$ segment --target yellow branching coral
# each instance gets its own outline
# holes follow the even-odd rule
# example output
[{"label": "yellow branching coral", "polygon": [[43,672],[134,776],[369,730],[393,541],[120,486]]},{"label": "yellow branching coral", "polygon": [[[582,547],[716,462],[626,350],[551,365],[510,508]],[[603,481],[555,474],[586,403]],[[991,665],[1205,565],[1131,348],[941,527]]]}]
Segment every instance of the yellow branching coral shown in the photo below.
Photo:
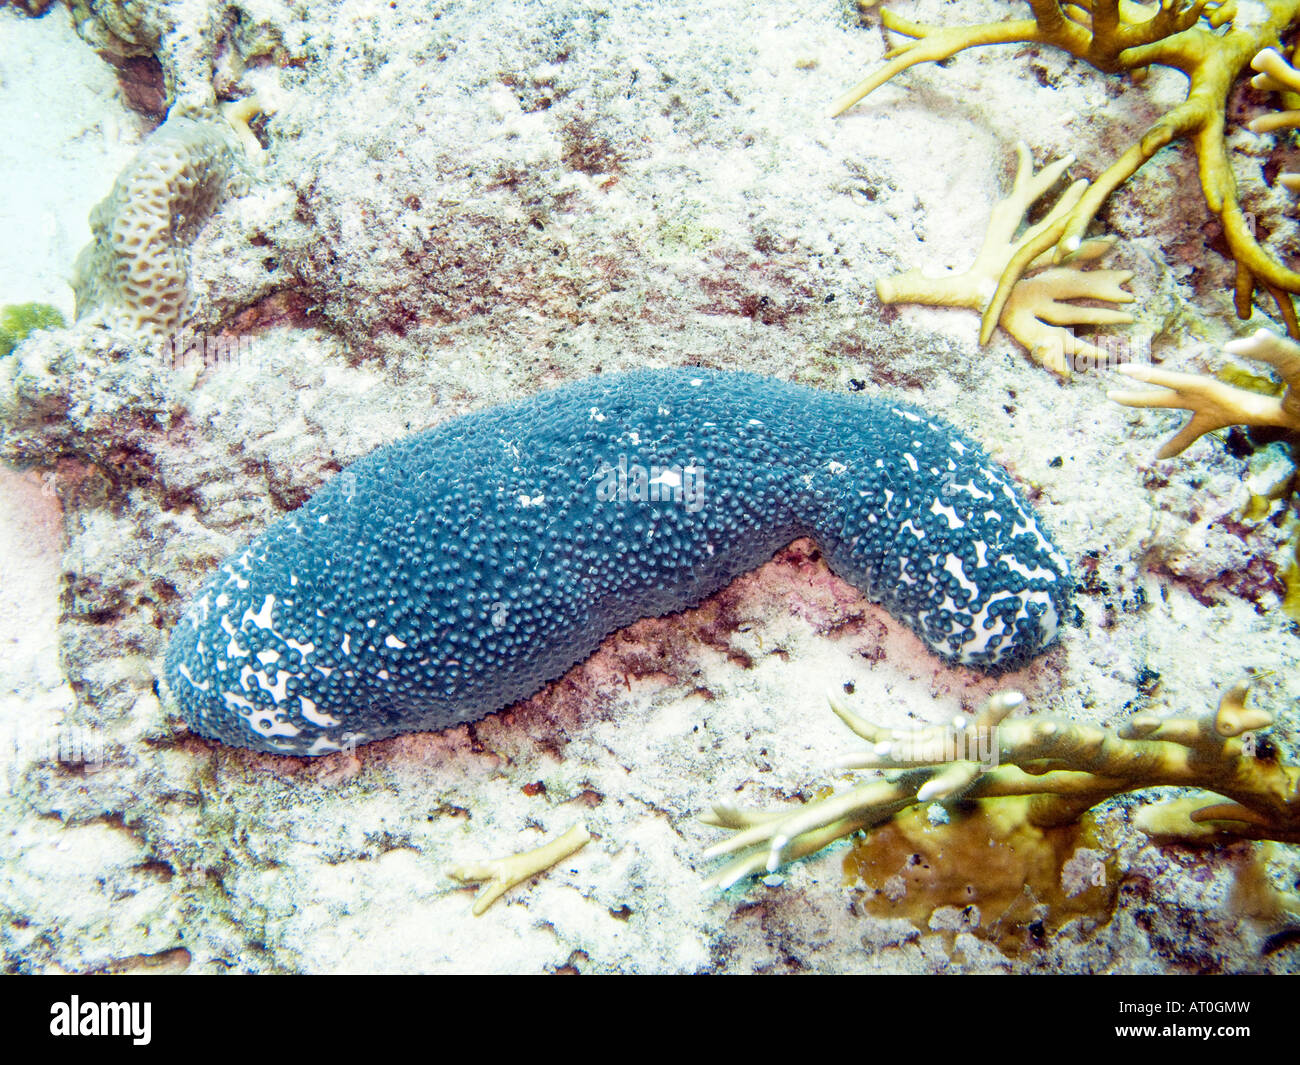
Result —
[{"label": "yellow branching coral", "polygon": [[[1239,202],[1224,139],[1226,99],[1233,83],[1261,49],[1277,44],[1280,34],[1300,18],[1300,0],[1265,0],[1251,18],[1236,20],[1235,2],[1162,0],[1158,6],[1119,0],[1028,0],[1033,18],[970,26],[940,27],[910,22],[887,11],[881,13],[884,26],[914,40],[887,53],[889,62],[837,101],[832,114],[839,114],[901,72],[919,63],[942,60],[968,48],[999,43],[1035,43],[1057,47],[1107,73],[1141,73],[1154,64],[1179,69],[1189,80],[1186,98],[1159,118],[1141,137],[1092,182],[1065,219],[1050,231],[1056,263],[1079,251],[1087,228],[1106,199],[1160,149],[1180,139],[1189,139],[1198,156],[1200,182],[1207,205],[1221,220],[1226,242],[1237,266],[1234,300],[1239,317],[1250,317],[1252,296],[1258,286],[1272,295],[1292,337],[1300,334],[1290,294],[1300,293],[1300,275],[1267,253],[1259,244]],[[1013,259],[1002,276],[997,293],[985,311],[983,335],[990,335],[1025,263]]]},{"label": "yellow branching coral", "polygon": [[[1040,221],[1016,235],[1031,207],[1055,185],[1074,160],[1070,157],[1054,162],[1035,174],[1028,146],[1018,143],[1018,168],[1011,193],[993,207],[983,244],[972,266],[966,272],[932,279],[913,269],[876,282],[877,295],[885,303],[917,303],[984,310],[1013,261],[1018,282],[1012,289],[998,320],[1010,335],[1027,348],[1033,360],[1063,377],[1069,377],[1068,351],[1101,359],[1106,355],[1093,345],[1078,342],[1064,325],[1130,323],[1133,316],[1118,310],[1074,305],[1067,301],[1084,298],[1112,302],[1131,302],[1134,297],[1121,287],[1132,277],[1131,271],[1084,270],[1073,265],[1049,266],[1047,254],[1057,227],[1063,223],[1088,186],[1086,181],[1074,181]],[[1074,261],[1090,261],[1103,255],[1114,243],[1109,239],[1086,240],[1074,254]],[[1019,276],[1037,269],[1033,276]]]},{"label": "yellow branching coral", "polygon": [[886,770],[884,775],[841,794],[788,811],[753,812],[717,805],[704,821],[735,833],[706,852],[707,857],[738,855],[709,879],[723,889],[745,877],[812,853],[853,832],[877,826],[916,803],[1027,803],[1026,818],[1039,827],[1069,824],[1094,805],[1121,793],[1154,786],[1181,785],[1217,793],[1144,810],[1138,826],[1154,837],[1201,840],[1222,837],[1300,842],[1300,767],[1280,763],[1272,746],[1257,734],[1274,723],[1270,714],[1246,705],[1247,687],[1243,682],[1224,694],[1216,710],[1194,717],[1163,718],[1148,712],[1136,714],[1121,731],[1052,718],[1006,720],[1026,699],[1019,692],[998,692],[972,717],[958,716],[950,725],[910,730],[883,729],[863,720],[832,695],[830,706],[852,731],[873,745],[861,755],[845,759],[843,767]]},{"label": "yellow branching coral", "polygon": [[530,850],[495,859],[461,864],[447,870],[447,875],[461,883],[482,884],[472,909],[474,916],[480,916],[509,889],[552,867],[583,848],[592,838],[585,826],[578,825],[546,844]]},{"label": "yellow branching coral", "polygon": [[[1259,72],[1252,79],[1252,85],[1258,90],[1282,93],[1284,110],[1260,116],[1248,123],[1248,128],[1257,133],[1267,133],[1282,129],[1300,128],[1300,85],[1300,73],[1273,48],[1261,50],[1251,61],[1252,68]],[[1300,193],[1300,174],[1284,173],[1277,178],[1291,193]]]},{"label": "yellow branching coral", "polygon": [[1232,386],[1208,376],[1167,371],[1144,365],[1118,367],[1118,372],[1144,383],[1157,386],[1161,391],[1110,391],[1107,396],[1114,401],[1130,407],[1155,407],[1191,410],[1194,416],[1158,451],[1157,458],[1164,459],[1178,455],[1203,435],[1233,425],[1271,427],[1300,432],[1300,344],[1261,329],[1251,337],[1231,342],[1224,347],[1228,353],[1264,362],[1274,367],[1286,386],[1280,396],[1271,396]]}]

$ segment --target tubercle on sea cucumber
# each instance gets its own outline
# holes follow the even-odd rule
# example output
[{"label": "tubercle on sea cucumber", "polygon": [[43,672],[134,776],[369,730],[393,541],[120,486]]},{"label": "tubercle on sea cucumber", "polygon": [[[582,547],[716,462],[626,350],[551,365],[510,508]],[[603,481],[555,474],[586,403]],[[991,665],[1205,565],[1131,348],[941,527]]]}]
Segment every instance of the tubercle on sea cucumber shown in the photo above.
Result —
[{"label": "tubercle on sea cucumber", "polygon": [[605,636],[637,619],[690,608],[800,535],[817,540],[831,569],[904,621],[944,660],[997,672],[1022,665],[1053,642],[1070,596],[1069,568],[1008,476],[978,445],[938,418],[896,399],[839,395],[747,374],[680,367],[595,377],[507,405],[480,410],[378,449],[349,467],[217,569],[193,599],[172,635],[166,656],[167,685],[192,730],[227,743],[284,754],[316,755],[405,732],[437,729],[475,720],[532,694],[590,654]]}]

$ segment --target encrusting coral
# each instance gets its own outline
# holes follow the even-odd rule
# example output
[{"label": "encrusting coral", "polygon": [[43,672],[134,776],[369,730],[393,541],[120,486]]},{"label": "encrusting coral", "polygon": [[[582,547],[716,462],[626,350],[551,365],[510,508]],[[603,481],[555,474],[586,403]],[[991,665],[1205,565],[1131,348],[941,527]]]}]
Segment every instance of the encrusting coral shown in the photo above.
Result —
[{"label": "encrusting coral", "polygon": [[877,779],[792,811],[751,812],[720,805],[702,819],[736,834],[705,851],[707,857],[738,855],[709,879],[723,889],[745,878],[814,852],[854,832],[880,825],[914,804],[958,805],[974,800],[981,804],[1024,803],[1023,815],[1040,828],[1071,823],[1096,804],[1124,792],[1160,785],[1188,786],[1217,793],[1148,807],[1137,819],[1138,828],[1154,837],[1197,841],[1223,837],[1300,842],[1300,767],[1283,764],[1271,744],[1257,734],[1274,723],[1269,713],[1246,706],[1247,685],[1242,682],[1225,693],[1214,711],[1193,717],[1162,718],[1150,712],[1137,713],[1121,731],[1052,718],[1006,720],[1027,701],[1020,692],[997,692],[976,715],[916,730],[894,730],[871,725],[831,695],[830,706],[852,731],[873,745],[866,753],[843,760],[843,768],[893,770]]},{"label": "encrusting coral", "polygon": [[[1011,192],[992,209],[983,244],[974,262],[966,272],[935,278],[911,270],[877,281],[876,290],[883,303],[918,303],[984,310],[1011,263],[1025,261],[1015,268],[1020,281],[1012,288],[998,322],[1028,350],[1033,360],[1065,378],[1070,374],[1068,355],[1104,359],[1106,354],[1093,345],[1076,340],[1065,325],[1130,323],[1134,318],[1124,311],[1075,305],[1066,301],[1083,298],[1111,302],[1130,302],[1135,298],[1121,287],[1133,276],[1130,270],[1084,270],[1074,265],[1048,266],[1048,252],[1039,246],[1043,234],[1053,232],[1082,196],[1088,182],[1075,180],[1040,221],[1015,235],[1033,205],[1055,185],[1073,161],[1072,157],[1060,159],[1035,174],[1028,146],[1017,143],[1018,166]],[[1102,256],[1114,242],[1108,238],[1085,241],[1071,258],[1078,263]],[[1019,276],[1037,269],[1033,276]]]},{"label": "encrusting coral", "polygon": [[[1235,2],[1164,0],[1157,6],[1118,0],[1081,0],[1076,4],[1053,0],[1028,0],[1033,18],[966,26],[944,27],[914,23],[886,11],[881,12],[884,26],[913,40],[888,52],[887,63],[832,105],[836,116],[906,69],[922,62],[940,62],[968,48],[1001,43],[1035,43],[1057,47],[1107,73],[1141,74],[1153,64],[1180,70],[1189,80],[1185,99],[1165,113],[1091,183],[1068,212],[1040,234],[1034,245],[1040,252],[1054,246],[1053,261],[1060,263],[1081,249],[1087,227],[1109,196],[1162,148],[1180,139],[1190,139],[1198,156],[1200,182],[1206,203],[1221,221],[1225,240],[1237,267],[1234,300],[1239,317],[1249,318],[1254,291],[1261,287],[1273,297],[1290,335],[1300,336],[1291,296],[1300,292],[1300,275],[1263,249],[1239,201],[1224,139],[1226,97],[1243,69],[1300,17],[1300,0],[1265,0],[1239,20]],[[982,340],[990,335],[1023,269],[1037,255],[1012,258],[1000,278],[999,287],[984,313]]]},{"label": "encrusting coral", "polygon": [[1194,416],[1157,452],[1157,458],[1164,459],[1178,455],[1203,435],[1233,425],[1277,428],[1300,433],[1300,344],[1261,329],[1251,337],[1229,342],[1224,348],[1228,353],[1267,363],[1277,371],[1285,386],[1281,396],[1267,395],[1234,386],[1204,375],[1168,371],[1138,364],[1117,367],[1117,372],[1138,381],[1158,387],[1161,391],[1110,391],[1107,397],[1129,407],[1156,407],[1191,410]]}]

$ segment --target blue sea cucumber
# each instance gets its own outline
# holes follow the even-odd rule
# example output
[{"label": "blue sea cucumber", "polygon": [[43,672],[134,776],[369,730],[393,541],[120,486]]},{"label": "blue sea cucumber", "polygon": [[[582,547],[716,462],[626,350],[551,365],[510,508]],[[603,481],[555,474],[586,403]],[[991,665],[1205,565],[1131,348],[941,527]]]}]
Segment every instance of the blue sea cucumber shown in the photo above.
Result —
[{"label": "blue sea cucumber", "polygon": [[258,750],[311,756],[393,735],[473,721],[531,694],[591,654],[605,636],[637,619],[690,608],[800,535],[815,538],[832,570],[907,623],[937,654],[952,662],[997,670],[1019,666],[1054,641],[1070,596],[1069,568],[1008,476],[978,445],[941,420],[903,401],[835,394],[742,373],[683,368],[599,376],[503,406],[479,410],[378,449],[331,479],[310,499],[220,566],[198,593],[172,634],[166,657],[166,680],[191,729],[203,735]]}]

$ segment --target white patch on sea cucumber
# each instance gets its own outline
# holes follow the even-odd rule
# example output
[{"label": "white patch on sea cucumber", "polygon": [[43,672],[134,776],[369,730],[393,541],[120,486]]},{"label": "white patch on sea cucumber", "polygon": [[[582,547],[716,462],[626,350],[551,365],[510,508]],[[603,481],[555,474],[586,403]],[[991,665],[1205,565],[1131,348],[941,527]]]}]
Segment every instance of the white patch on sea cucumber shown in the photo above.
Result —
[{"label": "white patch on sea cucumber", "polygon": [[649,485],[660,485],[675,489],[682,487],[682,476],[674,470],[670,468],[661,471],[659,475],[649,480]]},{"label": "white patch on sea cucumber", "polygon": [[948,491],[951,492],[961,491],[971,495],[978,499],[983,499],[991,501],[995,498],[992,494],[984,491],[977,486],[973,480],[965,484],[953,484],[949,486]]},{"label": "white patch on sea cucumber", "polygon": [[223,699],[229,707],[251,712],[257,709],[255,705],[250,701],[242,696],[231,692],[222,692]]},{"label": "white patch on sea cucumber", "polygon": [[256,656],[265,666],[276,662],[280,659],[280,655],[277,651],[270,649],[265,649],[258,652]]},{"label": "white patch on sea cucumber", "polygon": [[406,649],[407,644],[394,635],[390,634],[385,637],[385,645],[391,648],[398,649]]},{"label": "white patch on sea cucumber", "polygon": [[307,720],[315,725],[324,728],[332,727],[337,725],[341,722],[328,714],[319,711],[315,702],[308,697],[299,695],[302,716]]},{"label": "white patch on sea cucumber", "polygon": [[350,646],[350,634],[345,634],[341,643],[340,647],[343,653],[349,655],[353,653]]},{"label": "white patch on sea cucumber", "polygon": [[590,419],[597,422],[602,422],[606,420],[606,416],[596,407],[592,407],[590,410]]},{"label": "white patch on sea cucumber", "polygon": [[946,558],[943,569],[957,579],[960,586],[969,593],[973,601],[978,601],[980,590],[979,586],[966,577],[960,558],[950,553]]},{"label": "white patch on sea cucumber", "polygon": [[897,408],[890,408],[896,413],[907,420],[918,423],[922,421],[921,417],[913,413]]},{"label": "white patch on sea cucumber", "polygon": [[230,638],[225,652],[227,658],[240,658],[247,657],[250,652],[237,642],[238,632],[230,621],[227,615],[223,615],[219,623],[222,630],[228,634]]},{"label": "white patch on sea cucumber", "polygon": [[178,673],[194,687],[201,691],[208,691],[210,682],[206,681],[202,683],[195,681],[188,669],[184,664],[178,665]]},{"label": "white patch on sea cucumber", "polygon": [[520,493],[517,498],[518,505],[523,508],[544,506],[545,498],[544,494],[539,494],[530,498],[526,493]]},{"label": "white patch on sea cucumber", "polygon": [[904,452],[903,457],[913,472],[919,472],[919,466],[914,456],[909,452]]},{"label": "white patch on sea cucumber", "polygon": [[837,475],[841,474],[847,470],[847,466],[844,464],[833,460],[828,463],[828,469],[832,475]]},{"label": "white patch on sea cucumber", "polygon": [[241,673],[241,685],[247,691],[246,677],[249,673],[256,678],[261,689],[269,693],[277,704],[283,701],[287,693],[287,680],[291,675],[288,671],[278,670],[276,682],[272,684],[263,670],[253,670],[251,666],[245,665],[245,671]]},{"label": "white patch on sea cucumber", "polygon": [[284,642],[304,659],[316,650],[312,642],[302,643],[292,638],[284,638]]},{"label": "white patch on sea cucumber", "polygon": [[308,749],[306,753],[313,756],[328,753],[338,752],[343,749],[340,745],[324,737],[317,737]]},{"label": "white patch on sea cucumber", "polygon": [[703,384],[703,379],[698,378],[694,378],[689,382],[692,387],[697,387]]},{"label": "white patch on sea cucumber", "polygon": [[1013,556],[1005,555],[1000,559],[1008,568],[1029,580],[1042,579],[1053,581],[1057,579],[1056,573],[1043,567],[1039,566],[1031,570]]},{"label": "white patch on sea cucumber", "polygon": [[268,710],[265,710],[248,715],[248,721],[251,728],[266,737],[279,736],[294,737],[301,733],[300,729],[288,722],[281,721],[278,715]]},{"label": "white patch on sea cucumber", "polygon": [[960,440],[955,439],[950,441],[950,445],[960,456],[964,456],[968,450]]},{"label": "white patch on sea cucumber", "polygon": [[937,516],[943,516],[947,521],[950,529],[958,529],[964,527],[965,523],[957,515],[955,509],[941,504],[938,499],[935,499],[929,511]]},{"label": "white patch on sea cucumber", "polygon": [[974,662],[978,656],[987,651],[993,641],[1007,633],[1008,627],[1007,618],[1000,616],[995,619],[998,624],[997,630],[987,627],[990,622],[990,611],[994,605],[1014,596],[1004,595],[987,601],[981,610],[973,617],[971,629],[976,635],[974,639],[962,644],[959,661],[965,665]]},{"label": "white patch on sea cucumber", "polygon": [[241,627],[251,620],[259,629],[266,630],[272,628],[272,614],[276,598],[272,595],[266,595],[262,606],[256,614],[252,613],[251,608],[246,609],[241,622]]},{"label": "white patch on sea cucumber", "polygon": [[384,669],[380,669],[377,674],[378,679],[387,680],[391,679],[388,671]]}]

